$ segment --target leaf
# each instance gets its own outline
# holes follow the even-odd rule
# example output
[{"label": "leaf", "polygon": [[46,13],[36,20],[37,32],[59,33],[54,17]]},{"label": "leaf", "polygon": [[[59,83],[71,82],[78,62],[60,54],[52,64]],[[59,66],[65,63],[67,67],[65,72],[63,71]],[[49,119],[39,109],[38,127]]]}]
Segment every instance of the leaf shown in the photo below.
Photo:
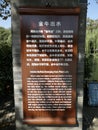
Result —
[{"label": "leaf", "polygon": [[10,2],[9,1],[11,0],[1,0],[3,1],[0,0],[0,17],[4,20],[5,20],[9,17],[11,16],[11,11]]}]

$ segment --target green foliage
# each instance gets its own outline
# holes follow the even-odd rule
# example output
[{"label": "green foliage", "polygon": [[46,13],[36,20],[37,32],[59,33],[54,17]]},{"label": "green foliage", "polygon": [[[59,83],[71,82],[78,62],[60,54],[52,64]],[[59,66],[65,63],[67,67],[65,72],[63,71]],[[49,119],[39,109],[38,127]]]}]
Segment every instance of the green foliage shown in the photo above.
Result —
[{"label": "green foliage", "polygon": [[10,16],[11,16],[11,11],[10,4],[10,0],[0,0],[0,17],[5,20]]},{"label": "green foliage", "polygon": [[0,89],[1,91],[5,89],[6,85],[10,85],[12,82],[12,56],[11,41],[11,33],[9,29],[5,29],[1,27],[0,28]]},{"label": "green foliage", "polygon": [[85,78],[89,80],[98,80],[98,66],[97,68],[98,64],[98,20],[93,20],[88,18],[87,21],[86,37],[86,41],[85,54]]}]

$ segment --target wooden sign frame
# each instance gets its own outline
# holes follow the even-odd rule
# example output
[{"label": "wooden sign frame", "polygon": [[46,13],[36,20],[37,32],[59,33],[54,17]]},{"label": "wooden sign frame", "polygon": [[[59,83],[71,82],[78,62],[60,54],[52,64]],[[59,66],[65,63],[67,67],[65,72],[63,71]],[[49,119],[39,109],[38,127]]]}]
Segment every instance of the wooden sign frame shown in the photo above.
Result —
[{"label": "wooden sign frame", "polygon": [[58,9],[54,8],[44,8],[46,9],[40,8],[19,8],[20,17],[21,25],[21,56],[22,78],[23,101],[23,113],[24,117],[23,121],[27,124],[38,125],[69,125],[69,126],[77,124],[77,118],[76,99],[76,95],[77,73],[77,66],[78,44],[78,30],[79,18],[80,8],[63,9],[59,8]]}]

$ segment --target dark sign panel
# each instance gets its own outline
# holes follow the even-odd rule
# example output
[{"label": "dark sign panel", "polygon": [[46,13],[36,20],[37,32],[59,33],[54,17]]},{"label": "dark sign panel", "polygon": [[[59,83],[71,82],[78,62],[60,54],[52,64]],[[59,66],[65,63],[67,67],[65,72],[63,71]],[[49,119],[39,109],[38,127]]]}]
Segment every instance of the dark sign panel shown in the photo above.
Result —
[{"label": "dark sign panel", "polygon": [[71,9],[30,9],[26,9],[20,8],[21,20],[21,53],[22,75],[23,96],[24,122],[30,124],[55,125],[76,125],[76,83],[77,77],[76,79],[77,67],[77,50],[78,40],[77,42],[78,36],[78,20],[79,8]]}]

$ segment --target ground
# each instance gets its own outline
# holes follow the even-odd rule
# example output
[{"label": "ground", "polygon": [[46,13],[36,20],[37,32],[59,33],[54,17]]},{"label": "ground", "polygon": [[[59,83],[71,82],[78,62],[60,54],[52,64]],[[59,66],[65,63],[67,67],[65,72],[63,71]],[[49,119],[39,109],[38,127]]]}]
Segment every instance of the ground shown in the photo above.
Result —
[{"label": "ground", "polygon": [[12,95],[10,94],[8,95],[4,95],[0,97],[0,130],[15,130],[15,112],[14,103],[14,99]]}]

